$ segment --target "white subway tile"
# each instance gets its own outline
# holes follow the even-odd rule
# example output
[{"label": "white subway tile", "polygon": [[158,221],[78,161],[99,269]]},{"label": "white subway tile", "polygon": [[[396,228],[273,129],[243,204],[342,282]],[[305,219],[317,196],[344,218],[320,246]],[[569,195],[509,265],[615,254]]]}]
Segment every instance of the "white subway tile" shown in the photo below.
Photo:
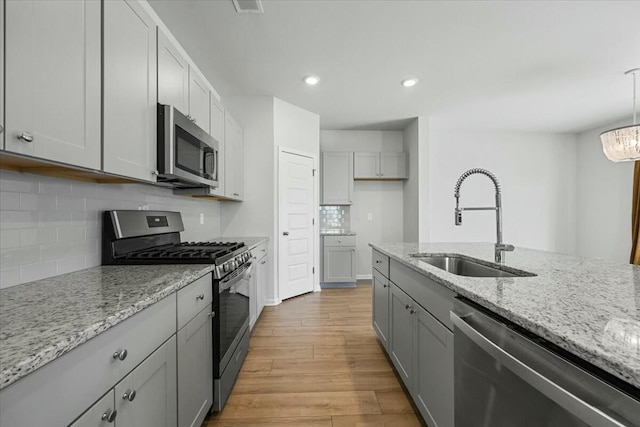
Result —
[{"label": "white subway tile", "polygon": [[47,194],[36,194],[20,193],[20,210],[27,211],[55,211],[57,206],[56,197],[55,195]]},{"label": "white subway tile", "polygon": [[53,244],[57,242],[57,233],[56,228],[52,227],[46,228],[38,228],[24,229],[20,230],[20,242],[23,247],[27,246],[44,245],[49,244]]},{"label": "white subway tile", "polygon": [[0,289],[5,288],[16,285],[22,283],[20,267],[13,267],[15,268],[0,269]]},{"label": "white subway tile", "polygon": [[14,229],[0,229],[0,249],[4,249],[20,247],[21,243],[20,236],[20,230]]},{"label": "white subway tile", "polygon": [[70,195],[72,190],[72,186],[71,185],[72,181],[53,178],[45,178],[43,177],[40,183],[38,192],[42,194],[65,195]]},{"label": "white subway tile", "polygon": [[36,263],[40,260],[38,247],[22,247],[20,248],[0,249],[0,265],[2,268],[6,268]]},{"label": "white subway tile", "polygon": [[10,192],[4,191],[0,191],[0,210],[8,211],[9,210],[20,210],[20,193]]},{"label": "white subway tile", "polygon": [[24,283],[42,279],[53,276],[57,275],[57,266],[55,261],[51,261],[47,262],[42,262],[37,264],[22,266],[21,271],[22,280]]},{"label": "white subway tile", "polygon": [[12,192],[37,192],[38,188],[39,177],[35,175],[26,174],[2,170],[0,173],[0,190]]},{"label": "white subway tile", "polygon": [[94,267],[102,265],[101,253],[87,255],[85,255],[85,267],[88,268]]},{"label": "white subway tile", "polygon": [[72,226],[70,227],[61,227],[57,228],[58,242],[64,242],[85,241],[85,226]]},{"label": "white subway tile", "polygon": [[0,228],[5,229],[28,228],[38,227],[39,223],[39,212],[11,211],[0,211]]},{"label": "white subway tile", "polygon": [[70,212],[40,212],[40,227],[57,227],[72,226],[72,216]]},{"label": "white subway tile", "polygon": [[61,242],[52,244],[39,246],[40,259],[43,261],[55,260],[76,255],[77,254],[71,253],[71,244],[67,242]]},{"label": "white subway tile", "polygon": [[57,274],[63,274],[83,269],[85,268],[85,256],[82,255],[66,258],[56,260],[57,270]]},{"label": "white subway tile", "polygon": [[74,197],[58,196],[58,200],[57,207],[59,211],[80,212],[85,211],[86,207],[86,200],[83,198]]}]

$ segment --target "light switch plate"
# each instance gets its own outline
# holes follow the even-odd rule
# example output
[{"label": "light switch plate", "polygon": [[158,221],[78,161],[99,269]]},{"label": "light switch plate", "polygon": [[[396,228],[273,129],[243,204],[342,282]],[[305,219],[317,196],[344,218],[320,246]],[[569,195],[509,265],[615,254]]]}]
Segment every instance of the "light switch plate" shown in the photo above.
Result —
[{"label": "light switch plate", "polygon": [[200,213],[200,224],[203,225],[204,223],[204,213]]}]

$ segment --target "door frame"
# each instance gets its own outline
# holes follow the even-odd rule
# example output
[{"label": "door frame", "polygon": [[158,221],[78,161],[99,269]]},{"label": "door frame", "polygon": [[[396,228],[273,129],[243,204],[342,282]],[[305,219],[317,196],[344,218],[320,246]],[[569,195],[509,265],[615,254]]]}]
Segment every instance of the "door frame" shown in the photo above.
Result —
[{"label": "door frame", "polygon": [[283,153],[291,154],[313,159],[313,167],[314,171],[313,180],[313,198],[314,212],[313,235],[312,248],[313,246],[313,266],[314,270],[313,279],[313,292],[321,292],[319,277],[319,227],[317,219],[319,210],[319,181],[318,154],[281,146],[277,146],[277,161],[276,172],[275,211],[276,215],[274,223],[274,234],[275,232],[274,244],[276,275],[276,284],[275,289],[276,304],[280,304],[281,302],[279,282],[281,265],[279,241],[282,231],[280,223],[280,166]]}]

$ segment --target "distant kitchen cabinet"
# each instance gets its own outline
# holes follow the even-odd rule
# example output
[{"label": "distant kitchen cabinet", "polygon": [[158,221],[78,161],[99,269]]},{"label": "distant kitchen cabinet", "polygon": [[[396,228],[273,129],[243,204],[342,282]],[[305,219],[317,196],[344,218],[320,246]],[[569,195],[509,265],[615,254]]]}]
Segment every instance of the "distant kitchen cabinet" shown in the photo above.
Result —
[{"label": "distant kitchen cabinet", "polygon": [[173,106],[185,115],[189,114],[189,63],[187,59],[173,42],[168,37],[162,29],[158,28],[158,91],[158,101],[159,103]]},{"label": "distant kitchen cabinet", "polygon": [[225,151],[224,164],[225,172],[225,196],[232,199],[238,200],[242,200],[244,188],[244,163],[243,140],[243,133],[242,129],[229,113],[225,111],[225,126],[224,130],[225,138]]},{"label": "distant kitchen cabinet", "polygon": [[210,134],[218,143],[218,186],[210,191],[212,195],[225,196],[226,171],[225,164],[225,157],[226,153],[225,146],[225,108],[212,92],[210,99]]},{"label": "distant kitchen cabinet", "polygon": [[374,269],[373,274],[373,311],[372,315],[373,327],[385,349],[388,351],[389,339],[389,311],[390,289],[389,280],[378,271]]},{"label": "distant kitchen cabinet", "polygon": [[22,0],[3,3],[6,15],[3,20],[6,46],[5,91],[5,150],[12,152],[96,170],[100,169],[101,129],[101,2],[90,0],[68,1],[44,1]]},{"label": "distant kitchen cabinet", "polygon": [[252,330],[265,304],[266,288],[268,284],[268,261],[267,242],[264,242],[252,250],[253,256],[253,271],[251,275],[250,306],[250,327]]},{"label": "distant kitchen cabinet", "polygon": [[356,261],[357,257],[355,236],[323,236],[322,259],[322,264],[323,268],[322,273],[321,282],[326,283],[355,283],[357,274]]},{"label": "distant kitchen cabinet", "polygon": [[322,156],[321,175],[322,173],[321,182],[322,186],[321,191],[321,204],[328,205],[351,205],[353,194],[353,152],[323,152]]},{"label": "distant kitchen cabinet", "polygon": [[407,164],[407,157],[405,152],[354,152],[354,179],[369,179],[374,180],[397,179],[408,179]]},{"label": "distant kitchen cabinet", "polygon": [[203,76],[194,68],[190,65],[189,70],[189,106],[188,117],[201,128],[208,133],[210,132],[210,91],[207,83]]},{"label": "distant kitchen cabinet", "polygon": [[152,18],[138,1],[126,0],[112,0],[103,3],[103,67],[104,72],[103,87],[104,98],[103,105],[104,128],[103,135],[103,156],[104,171],[145,181],[155,181],[157,143],[156,134],[157,110],[157,86],[156,25]]}]

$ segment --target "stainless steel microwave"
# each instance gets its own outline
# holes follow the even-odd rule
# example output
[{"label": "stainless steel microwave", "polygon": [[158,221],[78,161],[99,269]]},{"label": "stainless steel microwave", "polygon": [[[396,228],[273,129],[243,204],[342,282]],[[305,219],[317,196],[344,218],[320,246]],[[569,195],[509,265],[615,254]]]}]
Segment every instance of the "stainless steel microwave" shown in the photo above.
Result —
[{"label": "stainless steel microwave", "polygon": [[157,136],[158,140],[157,161],[158,165],[158,182],[179,188],[200,187],[208,187],[217,188],[218,182],[219,142],[198,126],[189,118],[172,106],[168,105],[158,104]]}]

